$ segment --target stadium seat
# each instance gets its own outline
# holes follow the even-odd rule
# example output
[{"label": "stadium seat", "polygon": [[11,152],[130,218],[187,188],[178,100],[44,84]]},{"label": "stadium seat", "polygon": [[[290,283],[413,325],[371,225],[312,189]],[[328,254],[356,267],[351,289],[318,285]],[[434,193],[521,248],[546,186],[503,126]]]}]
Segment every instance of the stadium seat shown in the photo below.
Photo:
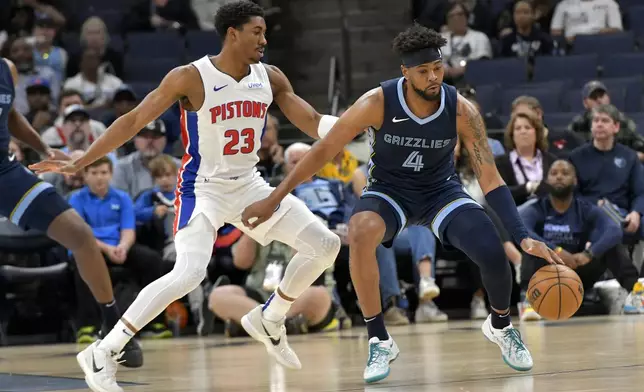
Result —
[{"label": "stadium seat", "polygon": [[178,59],[156,59],[153,61],[146,59],[128,56],[125,60],[124,68],[125,80],[129,81],[150,82],[160,82],[167,73],[174,68],[181,65],[181,61]]},{"label": "stadium seat", "polygon": [[501,113],[507,114],[511,112],[511,107],[513,100],[519,96],[526,95],[533,96],[539,100],[545,113],[550,112],[557,112],[561,111],[561,90],[553,89],[516,89],[512,89],[503,91],[501,101]]},{"label": "stadium seat", "polygon": [[475,87],[476,93],[476,99],[479,104],[483,110],[484,113],[496,113],[500,110],[499,91],[499,85],[483,85]]},{"label": "stadium seat", "polygon": [[637,113],[627,113],[627,116],[633,120],[637,126],[636,130],[640,135],[644,135],[644,112],[639,112]]},{"label": "stadium seat", "polygon": [[595,53],[602,55],[620,53],[633,52],[635,45],[635,38],[633,32],[622,32],[624,33],[588,35],[580,35],[576,36],[572,52],[572,54],[577,55],[590,54]]},{"label": "stadium seat", "polygon": [[128,83],[132,88],[135,92],[138,98],[141,99],[146,96],[146,95],[157,87],[158,83],[148,82],[128,82]]},{"label": "stadium seat", "polygon": [[215,55],[221,51],[221,40],[219,36],[216,32],[208,31],[188,31],[186,34],[187,54],[189,59],[192,60],[202,57],[208,54]]},{"label": "stadium seat", "polygon": [[560,57],[552,56],[541,56],[535,58],[535,65],[533,79],[534,82],[541,82],[553,80],[561,80],[568,79],[580,81],[581,80],[585,81],[597,78],[598,55],[577,55],[575,56],[564,56]]},{"label": "stadium seat", "polygon": [[602,77],[608,78],[621,77],[627,77],[644,74],[644,53],[638,52],[640,53],[619,53],[609,56],[605,56],[602,60]]},{"label": "stadium seat", "polygon": [[509,59],[483,60],[477,60],[469,62],[466,69],[465,78],[468,83],[476,86],[490,84],[513,85],[527,82],[527,69],[525,60],[516,58]]},{"label": "stadium seat", "polygon": [[556,112],[550,113],[546,111],[544,114],[544,122],[547,126],[551,128],[562,129],[566,129],[574,117],[580,113],[574,112]]},{"label": "stadium seat", "polygon": [[642,22],[644,19],[644,6],[640,5],[636,6],[630,7],[627,14],[629,19],[629,25],[630,29],[634,32],[636,36],[640,36],[644,34],[644,25]]},{"label": "stadium seat", "polygon": [[185,50],[185,43],[182,37],[174,32],[156,32],[152,33],[131,33],[127,35],[127,52],[129,56],[149,59],[172,58],[183,57]]}]

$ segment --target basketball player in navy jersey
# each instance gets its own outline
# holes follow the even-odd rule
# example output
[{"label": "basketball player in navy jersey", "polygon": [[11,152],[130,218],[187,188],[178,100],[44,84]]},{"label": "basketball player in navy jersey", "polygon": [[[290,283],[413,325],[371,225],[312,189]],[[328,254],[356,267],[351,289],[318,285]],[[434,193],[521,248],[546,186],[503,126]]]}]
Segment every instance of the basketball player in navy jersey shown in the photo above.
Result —
[{"label": "basketball player in navy jersey", "polygon": [[[0,182],[2,189],[0,196],[0,216],[4,216],[16,225],[24,229],[35,229],[45,233],[50,237],[72,251],[81,276],[100,305],[105,325],[109,330],[117,323],[121,316],[114,300],[112,285],[106,264],[91,229],[84,221],[55,190],[52,186],[36,177],[10,155],[8,145],[12,135],[41,154],[51,159],[69,160],[70,158],[59,150],[51,150],[29,123],[13,106],[18,75],[15,65],[8,60],[0,58]],[[141,349],[135,340],[123,349],[123,366],[132,367],[141,367],[143,359]]]},{"label": "basketball player in navy jersey", "polygon": [[484,335],[500,347],[504,361],[515,370],[526,371],[532,369],[533,361],[518,332],[510,323],[509,310],[512,285],[510,267],[494,225],[480,206],[465,193],[454,168],[453,151],[458,136],[468,149],[473,170],[487,199],[524,251],[553,263],[562,263],[557,255],[543,243],[530,238],[518,214],[510,192],[497,171],[480,115],[474,106],[456,92],[454,88],[443,83],[444,70],[440,49],[446,41],[435,31],[416,25],[398,35],[392,43],[401,60],[403,77],[381,83],[380,87],[367,92],[348,109],[323,139],[319,141],[269,197],[247,207],[242,216],[244,224],[252,228],[268,219],[284,197],[302,181],[309,178],[364,129],[369,129],[372,145],[368,184],[356,206],[349,224],[351,275],[367,325],[369,340],[369,356],[364,375],[365,382],[381,381],[389,374],[390,364],[400,352],[384,325],[378,288],[379,278],[375,255],[376,247],[381,243],[391,246],[392,239],[408,224],[426,224],[443,243],[460,249],[479,266],[493,311],[482,325]]}]

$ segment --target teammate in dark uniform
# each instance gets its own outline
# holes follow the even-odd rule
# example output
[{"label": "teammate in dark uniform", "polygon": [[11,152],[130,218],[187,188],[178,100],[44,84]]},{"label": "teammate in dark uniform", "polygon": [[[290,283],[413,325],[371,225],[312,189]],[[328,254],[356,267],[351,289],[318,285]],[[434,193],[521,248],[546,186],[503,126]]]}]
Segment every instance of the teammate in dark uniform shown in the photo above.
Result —
[{"label": "teammate in dark uniform", "polygon": [[[71,251],[74,255],[79,272],[101,307],[105,326],[109,330],[116,324],[121,316],[114,300],[112,285],[105,261],[99,249],[91,229],[83,220],[55,190],[50,184],[42,181],[10,156],[8,145],[12,135],[48,158],[66,160],[70,159],[63,152],[50,149],[28,122],[13,106],[15,94],[15,86],[18,76],[16,68],[10,61],[0,58],[0,182],[2,189],[0,196],[0,214],[24,229],[35,229],[45,233]],[[140,347],[135,342],[124,349],[123,365],[130,367],[141,367],[143,359]]]},{"label": "teammate in dark uniform", "polygon": [[255,227],[270,217],[284,197],[303,180],[307,179],[334,156],[359,133],[368,128],[372,139],[372,150],[367,187],[357,204],[349,224],[351,275],[367,325],[369,338],[369,357],[364,376],[366,382],[380,381],[390,373],[389,363],[397,357],[399,349],[384,327],[378,288],[378,271],[375,255],[376,248],[381,242],[387,245],[408,224],[426,224],[441,241],[461,250],[479,266],[493,310],[482,326],[485,336],[500,347],[504,361],[515,370],[532,369],[533,361],[518,332],[510,322],[511,271],[495,227],[481,207],[466,194],[455,172],[453,154],[457,136],[468,149],[472,167],[489,204],[498,214],[506,228],[527,253],[546,259],[549,263],[562,263],[557,255],[541,242],[531,239],[518,214],[511,195],[497,171],[481,117],[476,108],[443,81],[444,71],[440,49],[446,41],[435,31],[416,25],[397,36],[393,44],[402,61],[402,78],[384,82],[380,86],[364,94],[337,122],[326,137],[319,141],[269,197],[246,208],[241,218],[248,227]]}]

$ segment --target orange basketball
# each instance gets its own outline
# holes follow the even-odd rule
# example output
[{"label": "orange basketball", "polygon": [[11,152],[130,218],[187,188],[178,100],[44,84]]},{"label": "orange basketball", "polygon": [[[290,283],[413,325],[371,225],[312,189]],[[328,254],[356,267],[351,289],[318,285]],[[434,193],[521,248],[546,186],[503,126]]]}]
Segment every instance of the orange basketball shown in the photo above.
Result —
[{"label": "orange basketball", "polygon": [[570,268],[566,266],[550,264],[541,268],[531,277],[526,295],[528,300],[536,312],[544,318],[550,320],[562,320],[567,319],[574,315],[579,308],[582,302],[584,293],[583,285],[578,275]]}]

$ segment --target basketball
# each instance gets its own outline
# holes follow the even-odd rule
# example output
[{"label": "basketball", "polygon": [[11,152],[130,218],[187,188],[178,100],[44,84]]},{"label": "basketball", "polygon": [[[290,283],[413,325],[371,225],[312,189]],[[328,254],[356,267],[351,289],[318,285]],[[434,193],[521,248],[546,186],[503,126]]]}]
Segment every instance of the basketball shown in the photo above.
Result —
[{"label": "basketball", "polygon": [[550,320],[564,320],[569,318],[574,315],[579,308],[582,302],[584,293],[583,285],[579,277],[573,269],[563,265],[555,265],[551,264],[541,268],[531,277],[526,295],[530,303],[535,311],[544,318]]}]

